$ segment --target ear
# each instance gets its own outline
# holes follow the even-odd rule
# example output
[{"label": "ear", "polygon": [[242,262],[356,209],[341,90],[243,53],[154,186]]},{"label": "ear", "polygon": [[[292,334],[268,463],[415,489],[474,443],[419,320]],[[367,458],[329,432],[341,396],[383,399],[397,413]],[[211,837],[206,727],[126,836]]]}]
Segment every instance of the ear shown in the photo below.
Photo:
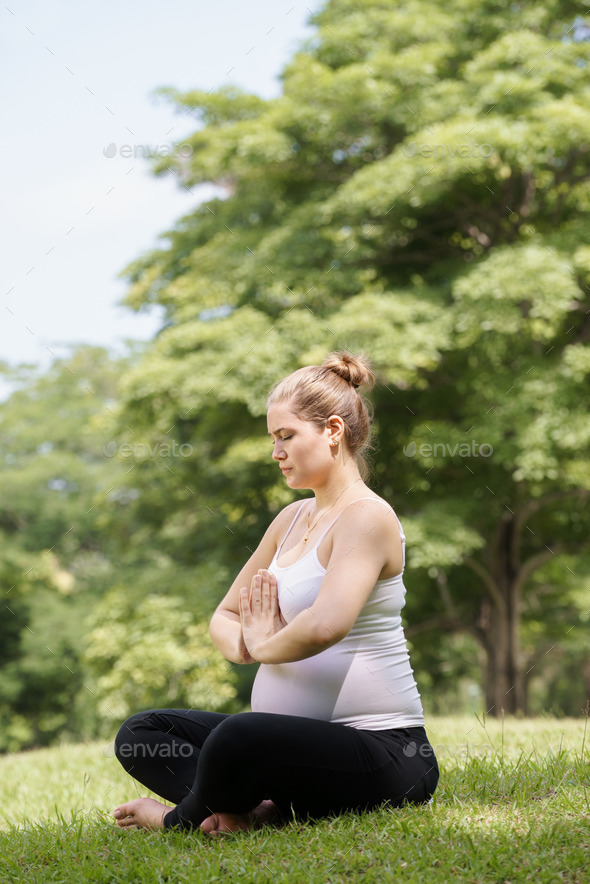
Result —
[{"label": "ear", "polygon": [[344,438],[345,424],[341,417],[337,415],[331,415],[326,422],[326,430],[328,434],[331,446],[336,446],[342,443]]}]

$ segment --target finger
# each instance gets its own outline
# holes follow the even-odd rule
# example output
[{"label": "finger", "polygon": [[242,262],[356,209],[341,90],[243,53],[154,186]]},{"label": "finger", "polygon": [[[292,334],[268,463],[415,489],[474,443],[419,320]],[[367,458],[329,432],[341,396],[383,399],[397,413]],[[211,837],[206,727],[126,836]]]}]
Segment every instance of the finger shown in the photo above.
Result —
[{"label": "finger", "polygon": [[243,623],[249,623],[251,619],[251,612],[247,587],[242,587],[239,596],[239,600],[240,616]]},{"label": "finger", "polygon": [[277,585],[276,580],[269,580],[270,596],[270,605],[271,611],[274,615],[278,615],[280,610],[279,606],[278,595],[278,589]]},{"label": "finger", "polygon": [[263,569],[259,569],[256,574],[253,575],[250,586],[249,598],[251,602],[252,596],[252,595],[256,587],[256,582],[258,578],[259,578],[261,574]]},{"label": "finger", "polygon": [[251,596],[251,603],[252,613],[256,614],[260,612],[262,603],[262,578],[260,575],[256,575],[253,580]]},{"label": "finger", "polygon": [[261,603],[262,611],[266,613],[271,610],[271,586],[269,578],[269,571],[263,571],[261,578]]},{"label": "finger", "polygon": [[276,575],[270,571],[267,571],[268,577],[271,594],[271,596],[278,596],[278,585]]},{"label": "finger", "polygon": [[274,614],[278,612],[278,585],[275,574],[268,570],[264,570],[264,578],[266,582],[265,592],[267,593],[268,603],[268,609]]}]

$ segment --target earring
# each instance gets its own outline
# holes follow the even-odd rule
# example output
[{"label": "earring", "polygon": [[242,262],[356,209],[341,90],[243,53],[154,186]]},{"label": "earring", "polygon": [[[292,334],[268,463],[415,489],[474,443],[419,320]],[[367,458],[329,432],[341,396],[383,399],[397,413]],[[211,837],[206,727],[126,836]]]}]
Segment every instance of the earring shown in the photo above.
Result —
[{"label": "earring", "polygon": [[331,439],[330,444],[331,447],[338,446],[339,444],[339,440]]}]

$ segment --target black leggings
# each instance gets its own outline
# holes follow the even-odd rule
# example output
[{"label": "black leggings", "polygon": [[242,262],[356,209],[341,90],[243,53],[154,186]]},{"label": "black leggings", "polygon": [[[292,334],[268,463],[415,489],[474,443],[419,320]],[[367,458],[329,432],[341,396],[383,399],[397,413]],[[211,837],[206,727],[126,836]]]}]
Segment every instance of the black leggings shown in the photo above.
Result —
[{"label": "black leggings", "polygon": [[246,813],[266,799],[272,799],[285,818],[293,813],[304,818],[318,818],[348,811],[375,808],[385,803],[391,806],[429,801],[438,783],[438,763],[422,726],[375,732],[304,717],[252,712],[229,715],[203,711],[166,709],[142,712],[132,716],[121,726],[115,741],[115,754],[127,772],[149,789],[177,805],[164,817],[164,827],[194,828],[213,812]]}]

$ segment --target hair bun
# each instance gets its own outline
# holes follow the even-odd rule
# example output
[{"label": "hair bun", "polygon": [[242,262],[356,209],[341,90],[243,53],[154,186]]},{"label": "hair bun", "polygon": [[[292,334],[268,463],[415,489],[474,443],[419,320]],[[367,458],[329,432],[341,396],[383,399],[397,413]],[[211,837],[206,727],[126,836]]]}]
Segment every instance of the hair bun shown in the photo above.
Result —
[{"label": "hair bun", "polygon": [[365,386],[369,388],[373,386],[375,378],[370,364],[367,358],[362,354],[356,356],[344,351],[337,351],[329,354],[321,366],[323,369],[332,371],[355,388]]}]

